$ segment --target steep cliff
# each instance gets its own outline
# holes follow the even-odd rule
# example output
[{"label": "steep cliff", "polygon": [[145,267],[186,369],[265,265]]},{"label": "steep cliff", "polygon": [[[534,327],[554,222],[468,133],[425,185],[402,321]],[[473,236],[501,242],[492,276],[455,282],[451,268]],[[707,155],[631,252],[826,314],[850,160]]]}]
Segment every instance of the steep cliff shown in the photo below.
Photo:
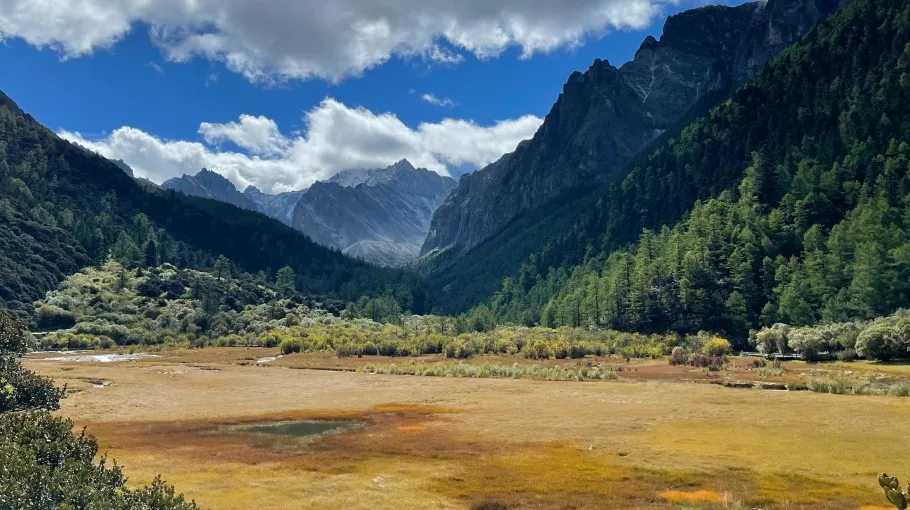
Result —
[{"label": "steep cliff", "polygon": [[304,232],[320,244],[339,248],[353,256],[385,265],[398,265],[416,257],[428,230],[433,213],[455,185],[455,180],[424,169],[416,169],[404,159],[389,168],[370,171],[342,172],[327,182],[316,182],[300,199],[293,214],[292,226]]},{"label": "steep cliff", "polygon": [[668,18],[660,40],[647,37],[631,61],[619,68],[599,59],[584,73],[574,72],[536,135],[496,162],[461,179],[455,191],[435,213],[421,255],[437,250],[468,251],[493,235],[521,214],[538,208],[566,194],[595,188],[624,176],[624,164],[660,135],[677,124],[693,107],[736,86],[837,9],[843,0],[773,0],[749,3],[735,7],[716,6],[693,9]]}]

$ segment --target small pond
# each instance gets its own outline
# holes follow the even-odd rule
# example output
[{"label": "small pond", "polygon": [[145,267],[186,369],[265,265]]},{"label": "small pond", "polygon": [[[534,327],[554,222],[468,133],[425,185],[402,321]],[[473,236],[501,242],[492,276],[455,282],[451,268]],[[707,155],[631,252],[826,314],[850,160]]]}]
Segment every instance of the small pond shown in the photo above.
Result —
[{"label": "small pond", "polygon": [[288,436],[299,437],[311,436],[342,431],[359,427],[363,424],[359,422],[351,421],[330,422],[324,421],[316,422],[300,422],[284,423],[256,426],[245,428],[244,431],[253,433]]}]

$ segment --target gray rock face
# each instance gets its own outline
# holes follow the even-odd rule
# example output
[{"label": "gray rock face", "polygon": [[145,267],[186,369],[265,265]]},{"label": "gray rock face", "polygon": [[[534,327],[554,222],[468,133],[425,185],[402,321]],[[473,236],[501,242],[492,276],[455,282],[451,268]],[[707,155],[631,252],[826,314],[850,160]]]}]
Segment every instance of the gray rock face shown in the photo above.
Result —
[{"label": "gray rock face", "polygon": [[384,265],[399,265],[416,257],[428,231],[432,215],[455,185],[455,180],[424,169],[416,169],[408,162],[404,160],[388,168],[370,171],[342,172],[326,182],[317,182],[301,197],[293,214],[292,226],[309,235],[314,241],[327,246],[336,247],[353,256]]},{"label": "gray rock face", "polygon": [[292,225],[293,213],[296,206],[302,196],[306,193],[306,189],[298,191],[285,192],[274,195],[265,193],[253,186],[249,186],[243,193],[248,199],[256,205],[259,211],[290,226]]},{"label": "gray rock face", "polygon": [[308,189],[271,195],[251,185],[242,193],[228,180],[217,173],[204,169],[194,176],[187,175],[165,181],[161,187],[190,195],[218,200],[246,209],[263,213],[305,233],[318,243],[340,249],[349,255],[382,265],[397,266],[416,258],[427,233],[433,213],[455,186],[455,180],[424,169],[416,169],[405,159],[387,168],[363,171],[343,171],[326,182],[318,182]]},{"label": "gray rock face", "polygon": [[112,162],[125,173],[131,177],[135,177],[133,169],[128,165],[121,159],[119,159]]},{"label": "gray rock face", "polygon": [[733,7],[715,6],[690,10],[668,18],[661,39],[646,38],[632,61],[618,68],[598,59],[585,73],[573,73],[540,129],[531,140],[520,143],[517,149],[489,166],[461,178],[457,188],[435,213],[421,254],[450,249],[461,253],[478,245],[523,213],[537,208],[569,192],[594,188],[623,176],[624,165],[655,138],[678,123],[700,100],[738,85],[836,10],[845,0],[770,0]]},{"label": "gray rock face", "polygon": [[204,168],[194,176],[184,175],[179,178],[173,178],[166,181],[160,186],[164,189],[178,191],[187,195],[213,199],[228,203],[247,210],[259,211],[258,205],[238,190],[227,178]]}]

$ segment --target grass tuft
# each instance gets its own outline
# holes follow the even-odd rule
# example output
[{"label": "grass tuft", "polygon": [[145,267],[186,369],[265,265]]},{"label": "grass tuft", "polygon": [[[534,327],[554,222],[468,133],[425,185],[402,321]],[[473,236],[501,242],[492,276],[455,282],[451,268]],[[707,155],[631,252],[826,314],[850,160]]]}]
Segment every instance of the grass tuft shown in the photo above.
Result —
[{"label": "grass tuft", "polygon": [[478,364],[462,362],[421,362],[413,361],[405,363],[367,364],[358,368],[358,372],[364,373],[390,375],[406,375],[436,377],[497,378],[534,379],[552,381],[578,381],[619,379],[615,369],[595,366],[580,366],[575,368],[551,367],[536,365],[490,363]]}]

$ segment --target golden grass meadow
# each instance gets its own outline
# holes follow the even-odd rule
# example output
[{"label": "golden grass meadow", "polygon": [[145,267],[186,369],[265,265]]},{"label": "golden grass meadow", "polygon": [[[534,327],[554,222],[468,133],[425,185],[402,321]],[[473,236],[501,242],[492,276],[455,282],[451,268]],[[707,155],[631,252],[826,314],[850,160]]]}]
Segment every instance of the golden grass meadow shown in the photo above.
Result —
[{"label": "golden grass meadow", "polygon": [[[274,349],[221,349],[162,351],[155,357],[120,363],[26,360],[27,367],[70,387],[60,413],[97,436],[103,451],[125,468],[133,483],[146,483],[159,474],[208,509],[336,509],[664,508],[681,509],[886,509],[876,478],[882,471],[906,476],[908,467],[904,450],[910,406],[905,398],[733,389],[705,383],[711,376],[699,370],[668,366],[666,360],[617,364],[619,379],[580,382],[383,375],[343,371],[371,361],[318,355],[290,355],[264,364],[254,361],[275,354]],[[362,426],[320,436],[296,437],[251,433],[248,426],[277,423],[353,420]],[[815,369],[795,362],[788,370],[791,377]],[[847,366],[853,374],[877,369]]]}]

